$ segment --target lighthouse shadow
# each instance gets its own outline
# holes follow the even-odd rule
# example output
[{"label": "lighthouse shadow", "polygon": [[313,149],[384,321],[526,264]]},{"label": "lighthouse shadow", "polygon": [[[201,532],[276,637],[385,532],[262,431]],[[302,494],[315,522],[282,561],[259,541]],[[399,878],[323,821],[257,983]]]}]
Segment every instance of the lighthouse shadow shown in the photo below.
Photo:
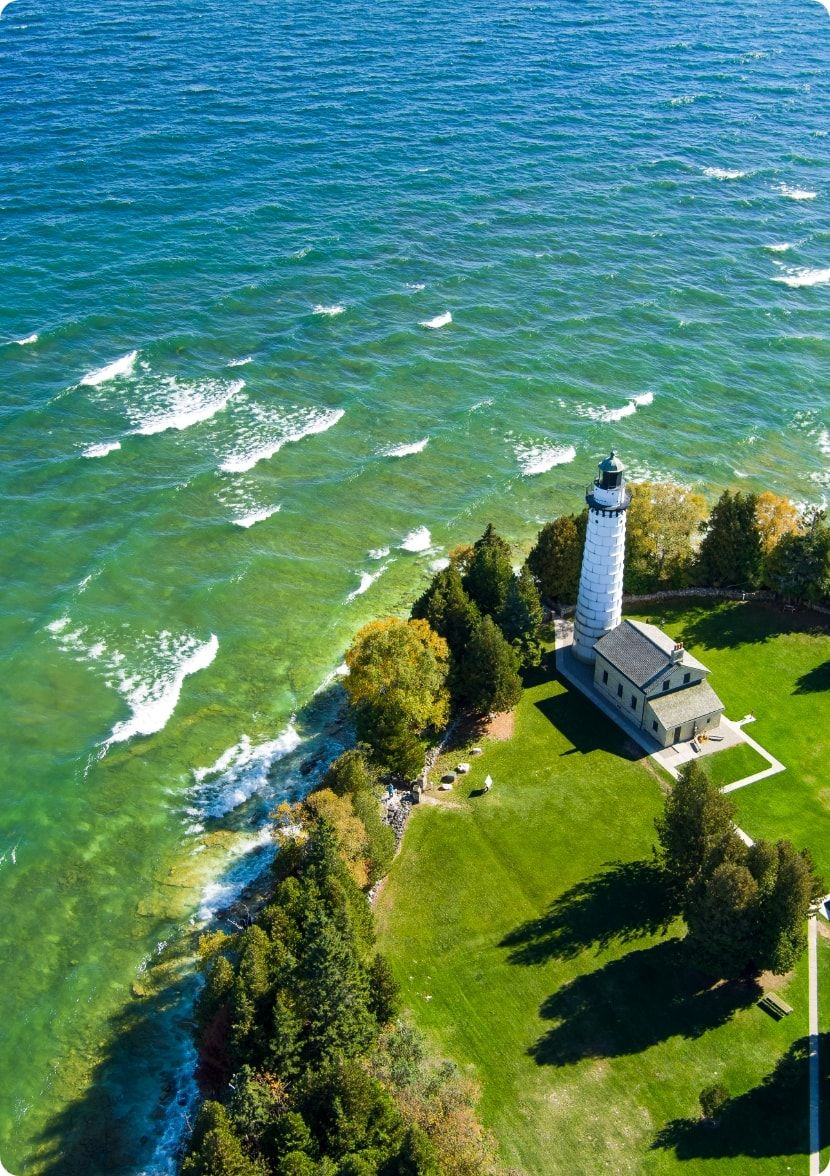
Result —
[{"label": "lighthouse shadow", "polygon": [[565,681],[560,680],[564,689],[536,702],[536,707],[572,746],[560,755],[587,754],[601,750],[631,761],[644,758],[646,753],[631,741],[622,731],[575,688]]}]

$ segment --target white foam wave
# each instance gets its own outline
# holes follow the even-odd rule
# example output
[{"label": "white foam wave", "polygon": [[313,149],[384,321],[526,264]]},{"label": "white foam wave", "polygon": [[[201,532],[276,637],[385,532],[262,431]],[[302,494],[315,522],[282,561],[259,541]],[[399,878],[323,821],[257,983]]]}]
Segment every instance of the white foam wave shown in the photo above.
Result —
[{"label": "white foam wave", "polygon": [[803,200],[811,200],[817,197],[818,193],[809,189],[792,186],[783,183],[779,185],[778,190],[782,195],[790,199],[802,201]]},{"label": "white foam wave", "polygon": [[425,283],[406,283],[406,288],[416,292],[420,292],[426,288]]},{"label": "white foam wave", "polygon": [[[163,672],[147,680],[141,680],[121,672],[118,676],[118,690],[133,712],[129,718],[115,725],[104,746],[125,741],[137,735],[147,736],[163,729],[175,710],[186,678],[210,666],[218,651],[218,638],[213,633],[206,642],[194,644],[191,638],[180,642],[172,664],[168,664]],[[170,638],[170,634],[162,633],[161,638]]]},{"label": "white foam wave", "polygon": [[825,455],[830,456],[830,431],[823,429],[818,438],[818,445],[821,452]]},{"label": "white foam wave", "polygon": [[391,457],[402,457],[419,453],[423,451],[429,442],[429,436],[420,441],[408,444],[403,444],[396,446],[384,451],[384,456]]},{"label": "white foam wave", "polygon": [[429,529],[425,526],[421,526],[409,532],[400,545],[400,549],[408,552],[417,553],[426,551],[430,548],[432,541]]},{"label": "white foam wave", "polygon": [[382,565],[375,573],[364,572],[354,573],[360,576],[360,582],[357,588],[352,591],[346,598],[347,603],[362,595],[380,578],[387,569],[389,565]]},{"label": "white foam wave", "polygon": [[625,405],[619,408],[610,408],[606,406],[575,405],[575,410],[578,415],[606,423],[611,423],[619,421],[633,415],[639,407],[648,406],[653,402],[654,395],[651,391],[632,396]]},{"label": "white foam wave", "polygon": [[259,522],[264,521],[281,510],[281,503],[271,507],[266,507],[255,510],[232,520],[235,525],[247,529]]},{"label": "white foam wave", "polygon": [[721,180],[735,180],[745,178],[747,174],[746,172],[738,169],[728,169],[716,167],[707,167],[703,169],[703,174],[710,178]]},{"label": "white foam wave", "polygon": [[82,453],[83,458],[97,458],[105,456],[111,452],[121,449],[121,441],[116,441],[91,444]]},{"label": "white foam wave", "polygon": [[369,558],[376,560],[382,559],[390,554],[390,548],[387,546],[374,549],[370,549],[368,553]]},{"label": "white foam wave", "polygon": [[[322,433],[333,427],[344,416],[344,410],[316,410],[283,414],[267,407],[253,404],[250,407],[253,420],[252,426],[242,430],[242,445],[221,463],[220,470],[230,473],[241,473],[251,470],[258,462],[271,458],[286,444],[299,441],[306,437]],[[263,442],[263,436],[269,438]]]},{"label": "white foam wave", "polygon": [[764,248],[773,253],[783,253],[788,251],[793,247],[791,243],[782,242],[780,243],[773,243],[764,245]]},{"label": "white foam wave", "polygon": [[683,95],[674,97],[669,100],[669,104],[672,106],[681,106],[691,104],[695,102],[697,98],[703,96],[699,94],[693,94],[691,95]]},{"label": "white foam wave", "polygon": [[485,398],[473,404],[468,411],[471,413],[475,412],[483,408],[492,406],[494,402],[492,398]]},{"label": "white foam wave", "polygon": [[209,817],[218,818],[240,806],[265,787],[274,764],[289,755],[299,747],[302,740],[291,721],[277,738],[255,746],[247,735],[242,735],[238,743],[229,748],[210,767],[194,769],[199,810]]},{"label": "white foam wave", "polygon": [[245,366],[251,363],[253,359],[252,355],[238,358],[228,361],[227,366],[232,368]]},{"label": "white foam wave", "polygon": [[211,380],[182,384],[172,376],[162,381],[162,386],[167,390],[168,396],[165,404],[155,404],[144,410],[145,415],[133,432],[140,435],[149,436],[171,430],[181,431],[193,425],[208,420],[227,407],[230,400],[242,390],[245,381],[239,380],[229,384]]},{"label": "white foam wave", "polygon": [[38,333],[33,333],[28,336],[14,340],[14,343],[19,346],[25,346],[33,344],[37,342],[39,338]]},{"label": "white foam wave", "polygon": [[49,623],[46,627],[48,631],[54,634],[59,634],[69,625],[70,621],[69,616],[65,615]]},{"label": "white foam wave", "polygon": [[804,269],[795,269],[784,275],[774,276],[772,280],[792,288],[806,287],[830,283],[830,268],[816,269],[802,268]]},{"label": "white foam wave", "polygon": [[572,462],[576,456],[576,450],[573,445],[563,446],[555,446],[540,444],[525,444],[519,443],[514,446],[514,451],[524,476],[531,476],[544,473],[557,466]]},{"label": "white foam wave", "polygon": [[345,312],[345,307],[340,304],[325,305],[321,304],[317,304],[313,306],[313,314],[331,317],[335,317]]},{"label": "white foam wave", "polygon": [[439,557],[429,562],[429,570],[434,573],[436,573],[449,567],[451,560],[447,557]]},{"label": "white foam wave", "polygon": [[84,376],[80,382],[81,386],[96,386],[120,377],[132,374],[138,352],[134,350],[109,364],[93,371]]},{"label": "white foam wave", "polygon": [[437,316],[431,319],[423,321],[419,324],[423,327],[430,329],[439,329],[453,322],[452,313],[448,311],[443,314]]}]

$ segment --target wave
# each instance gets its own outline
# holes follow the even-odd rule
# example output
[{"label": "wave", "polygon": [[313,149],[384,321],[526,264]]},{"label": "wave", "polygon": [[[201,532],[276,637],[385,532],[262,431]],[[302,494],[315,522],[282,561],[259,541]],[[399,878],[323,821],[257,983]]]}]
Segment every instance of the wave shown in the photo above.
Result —
[{"label": "wave", "polygon": [[33,333],[28,336],[13,340],[13,343],[19,346],[26,346],[38,342],[39,336],[37,333]]},{"label": "wave", "polygon": [[744,171],[736,169],[727,169],[716,167],[707,167],[703,169],[703,174],[708,177],[720,180],[733,180],[745,178],[748,173]]},{"label": "wave", "polygon": [[109,364],[93,371],[84,376],[79,383],[83,386],[97,386],[117,378],[131,375],[133,371],[138,352],[134,350]]},{"label": "wave", "polygon": [[421,526],[409,532],[400,545],[400,549],[409,552],[418,553],[426,551],[430,548],[432,543],[430,531],[427,527]]},{"label": "wave", "polygon": [[368,553],[368,557],[374,560],[382,559],[390,554],[390,548],[387,546],[374,549],[370,549]]},{"label": "wave", "polygon": [[117,440],[115,441],[98,443],[92,444],[82,451],[83,458],[97,458],[105,456],[111,452],[121,449],[121,442]]},{"label": "wave", "polygon": [[167,404],[151,407],[134,431],[138,435],[154,435],[170,430],[182,431],[193,425],[210,419],[225,408],[233,397],[239,393],[245,385],[241,379],[228,385],[220,381],[203,381],[191,384],[180,384],[173,376],[163,381],[163,386],[170,392]]},{"label": "wave", "polygon": [[448,311],[443,314],[437,316],[429,320],[420,321],[420,326],[430,329],[439,329],[453,322],[452,313]]},{"label": "wave", "polygon": [[476,402],[469,408],[468,412],[473,413],[483,408],[492,406],[494,402],[492,398],[485,398]]},{"label": "wave", "polygon": [[804,188],[794,187],[783,183],[778,186],[778,191],[784,196],[790,199],[797,200],[811,200],[817,197],[817,192]]},{"label": "wave", "polygon": [[763,248],[774,253],[783,253],[788,251],[793,247],[791,243],[783,242],[781,243],[773,243],[764,245]]},{"label": "wave", "polygon": [[251,527],[257,523],[265,520],[281,510],[281,504],[273,506],[261,508],[235,518],[231,521],[238,526],[247,529]]},{"label": "wave", "polygon": [[193,772],[200,811],[212,818],[222,817],[248,800],[266,786],[273,764],[289,755],[299,747],[302,741],[292,720],[277,738],[255,746],[247,735],[243,734],[238,742],[221,754],[214,764],[205,768],[197,768]]},{"label": "wave", "polygon": [[451,560],[447,557],[439,557],[429,562],[429,572],[436,573],[449,567]]},{"label": "wave", "polygon": [[360,577],[360,582],[357,588],[347,595],[346,602],[348,603],[365,593],[384,573],[390,565],[386,564],[380,567],[377,571],[373,573],[367,572],[357,573]]},{"label": "wave", "polygon": [[554,446],[539,444],[525,444],[519,443],[514,446],[514,451],[524,476],[531,476],[544,473],[557,466],[572,462],[576,456],[576,450],[573,445],[563,446]]},{"label": "wave", "polygon": [[576,405],[577,414],[584,417],[605,423],[611,423],[619,421],[633,415],[639,407],[648,406],[653,402],[654,395],[651,391],[632,396],[625,405],[619,408],[610,408],[606,406],[596,406]]},{"label": "wave", "polygon": [[333,317],[344,313],[345,307],[339,304],[327,305],[317,304],[313,306],[312,314]]},{"label": "wave", "polygon": [[694,103],[699,98],[703,96],[702,94],[693,94],[691,95],[683,95],[674,97],[669,100],[669,105],[674,106],[682,106]]},{"label": "wave", "polygon": [[251,363],[253,359],[252,355],[244,357],[229,360],[226,366],[232,368],[245,366]]},{"label": "wave", "polygon": [[818,438],[818,445],[821,452],[825,455],[830,456],[830,431],[823,429]]},{"label": "wave", "polygon": [[139,680],[123,671],[118,674],[117,688],[132,711],[130,718],[116,724],[105,743],[105,747],[117,742],[123,742],[137,735],[145,736],[156,733],[164,728],[175,710],[186,678],[210,666],[218,651],[218,638],[213,633],[208,640],[200,644],[188,639],[178,642],[170,642],[170,633],[162,633],[159,644],[162,649],[166,646],[173,654],[173,660],[166,667],[164,672],[145,681]]},{"label": "wave", "polygon": [[[280,414],[275,415],[272,409],[257,405],[250,405],[254,419],[253,425],[244,432],[243,440],[248,442],[227,457],[220,465],[221,471],[229,473],[240,473],[249,471],[261,461],[273,457],[285,444],[297,442],[306,437],[322,433],[333,427],[344,416],[344,410],[312,410],[306,413]],[[262,444],[263,433],[271,433],[271,438]]]},{"label": "wave", "polygon": [[806,287],[830,283],[830,268],[818,269],[803,268],[791,271],[787,274],[773,277],[772,280],[792,288]]},{"label": "wave", "polygon": [[419,453],[423,451],[429,442],[429,436],[420,441],[409,444],[402,444],[391,448],[385,451],[383,456],[390,457],[402,457]]},{"label": "wave", "polygon": [[405,283],[406,288],[416,292],[419,292],[425,289],[426,287],[425,283]]}]

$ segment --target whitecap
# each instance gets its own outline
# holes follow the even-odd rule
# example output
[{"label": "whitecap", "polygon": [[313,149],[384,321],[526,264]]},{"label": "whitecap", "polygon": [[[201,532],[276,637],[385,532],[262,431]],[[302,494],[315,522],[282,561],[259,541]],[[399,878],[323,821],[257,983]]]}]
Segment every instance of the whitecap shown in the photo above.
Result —
[{"label": "whitecap", "polygon": [[232,368],[245,366],[251,363],[253,359],[251,355],[234,359],[228,361],[227,366]]},{"label": "whitecap", "polygon": [[617,408],[610,408],[606,406],[598,406],[576,405],[575,410],[578,415],[606,423],[617,422],[634,414],[639,407],[648,406],[653,402],[654,396],[653,392],[645,392],[629,398],[628,402],[624,406]]},{"label": "whitecap", "polygon": [[733,469],[734,476],[740,479],[745,479],[750,475],[746,472],[738,469]]},{"label": "whitecap", "polygon": [[417,553],[426,551],[431,547],[431,535],[429,530],[426,526],[421,526],[409,532],[400,545],[400,549],[409,552]]},{"label": "whitecap", "polygon": [[817,192],[808,189],[791,186],[783,183],[779,185],[778,190],[783,196],[795,200],[811,200],[817,197]]},{"label": "whitecap", "polygon": [[788,251],[793,247],[791,243],[783,242],[779,243],[773,243],[762,246],[767,250],[774,253],[783,253]]},{"label": "whitecap", "polygon": [[[268,407],[252,404],[250,408],[253,422],[251,427],[242,431],[243,444],[228,456],[220,465],[221,470],[228,473],[241,473],[251,470],[259,462],[273,457],[285,444],[297,442],[307,437],[325,432],[339,422],[345,410],[315,410],[285,414]],[[263,443],[262,438],[269,435],[268,439]]]},{"label": "whitecap", "polygon": [[494,402],[492,398],[485,398],[479,401],[478,401],[471,406],[468,411],[471,413],[475,412],[483,408],[492,406]]},{"label": "whitecap", "polygon": [[196,768],[193,774],[197,785],[196,794],[200,811],[210,818],[222,817],[248,800],[266,786],[273,765],[296,750],[302,742],[292,720],[277,738],[255,746],[247,735],[243,734],[237,743],[222,753],[214,764],[207,768]]},{"label": "whitecap", "polygon": [[429,562],[429,571],[436,573],[445,569],[450,566],[450,559],[447,557],[439,557]]},{"label": "whitecap", "polygon": [[39,338],[38,333],[33,333],[28,336],[17,339],[12,342],[19,346],[25,346],[33,344],[37,342]]},{"label": "whitecap", "polygon": [[168,378],[162,382],[168,393],[165,404],[158,403],[144,410],[144,415],[134,432],[139,435],[150,436],[170,430],[182,431],[194,425],[208,420],[226,408],[231,399],[244,388],[244,381],[238,380],[230,384],[211,380],[182,384],[175,378]]},{"label": "whitecap", "polygon": [[429,442],[429,436],[417,442],[401,444],[384,451],[384,456],[391,457],[402,457],[419,453],[423,451]]},{"label": "whitecap", "polygon": [[830,268],[816,269],[803,268],[795,269],[784,275],[775,276],[771,280],[788,286],[792,288],[807,287],[830,283]]},{"label": "whitecap", "polygon": [[346,598],[347,603],[364,594],[383,574],[387,569],[389,565],[382,565],[375,573],[365,572],[360,572],[354,573],[360,576],[360,582],[357,588],[352,591]]},{"label": "whitecap", "polygon": [[379,560],[384,558],[390,554],[390,548],[387,546],[374,549],[370,549],[368,553],[368,557],[374,560]]},{"label": "whitecap", "polygon": [[313,246],[309,245],[299,249],[291,254],[291,257],[295,259],[303,259],[313,250]]},{"label": "whitecap", "polygon": [[425,283],[406,283],[406,288],[416,292],[420,292],[426,288]]},{"label": "whitecap", "polygon": [[716,167],[707,167],[703,169],[703,174],[710,178],[721,180],[735,180],[745,178],[747,174],[745,171],[734,169],[728,169]]},{"label": "whitecap", "polygon": [[429,320],[420,321],[420,326],[430,329],[439,329],[453,322],[452,313],[448,311]]},{"label": "whitecap", "polygon": [[80,382],[81,386],[97,386],[101,384],[123,376],[128,376],[132,374],[138,352],[134,350],[109,364],[93,371],[84,376]]},{"label": "whitecap", "polygon": [[259,522],[264,521],[281,510],[281,503],[273,506],[257,509],[250,512],[239,517],[235,517],[232,521],[237,526],[247,529]]},{"label": "whitecap", "polygon": [[514,445],[514,451],[524,476],[531,476],[540,474],[548,471],[556,466],[572,462],[576,456],[576,450],[573,445],[563,446],[536,444],[521,444]]},{"label": "whitecap", "polygon": [[[207,641],[199,643],[186,639],[177,643],[160,642],[161,649],[172,647],[172,661],[145,680],[120,672],[114,683],[132,712],[130,718],[115,725],[104,746],[125,741],[137,735],[147,736],[163,729],[175,710],[186,678],[210,666],[218,653],[218,638],[213,633]],[[169,639],[170,635],[165,633],[160,636]]]},{"label": "whitecap", "polygon": [[70,619],[68,615],[65,615],[49,623],[46,627],[48,631],[54,634],[59,634],[69,625]]},{"label": "whitecap", "polygon": [[313,306],[313,314],[331,317],[337,316],[345,312],[345,308],[343,305],[337,304],[329,305],[317,304]]},{"label": "whitecap", "polygon": [[818,445],[821,452],[825,455],[830,456],[830,431],[823,429],[818,438]]},{"label": "whitecap", "polygon": [[121,442],[117,440],[116,441],[97,443],[89,445],[82,453],[83,458],[99,458],[104,456],[121,448]]}]

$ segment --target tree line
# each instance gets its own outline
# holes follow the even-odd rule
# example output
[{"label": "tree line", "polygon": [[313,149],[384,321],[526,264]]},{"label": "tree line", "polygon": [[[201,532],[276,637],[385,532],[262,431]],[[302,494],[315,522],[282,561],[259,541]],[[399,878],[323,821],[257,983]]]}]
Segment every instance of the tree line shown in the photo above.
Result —
[{"label": "tree line", "polygon": [[400,992],[385,958],[376,952],[373,917],[365,890],[388,869],[394,850],[394,834],[380,819],[378,776],[362,749],[349,750],[331,765],[319,788],[298,805],[281,805],[274,817],[278,847],[271,898],[252,924],[234,933],[215,932],[201,937],[200,954],[204,983],[197,1010],[200,1088],[205,1097],[180,1168],[184,1176],[497,1176],[496,1145],[475,1117],[476,1089],[454,1064],[432,1060],[418,1031],[398,1017]]},{"label": "tree line", "polygon": [[785,973],[793,967],[806,945],[806,919],[811,905],[825,894],[827,888],[807,850],[797,851],[787,839],[772,843],[760,840],[748,846],[736,831],[734,802],[711,782],[699,760],[683,766],[656,825],[658,837],[657,857],[668,893],[687,924],[690,954],[702,968],[723,979],[757,975],[762,972]]},{"label": "tree line", "polygon": [[[676,484],[643,482],[630,484],[631,502],[627,515],[624,591],[631,594],[698,586],[752,590],[765,587],[797,603],[818,603],[830,596],[830,529],[825,512],[815,509],[799,511],[790,501],[769,491],[760,494],[725,491],[708,513],[704,497]],[[526,563],[544,597],[561,605],[576,602],[588,510],[558,517],[543,527]]]}]

